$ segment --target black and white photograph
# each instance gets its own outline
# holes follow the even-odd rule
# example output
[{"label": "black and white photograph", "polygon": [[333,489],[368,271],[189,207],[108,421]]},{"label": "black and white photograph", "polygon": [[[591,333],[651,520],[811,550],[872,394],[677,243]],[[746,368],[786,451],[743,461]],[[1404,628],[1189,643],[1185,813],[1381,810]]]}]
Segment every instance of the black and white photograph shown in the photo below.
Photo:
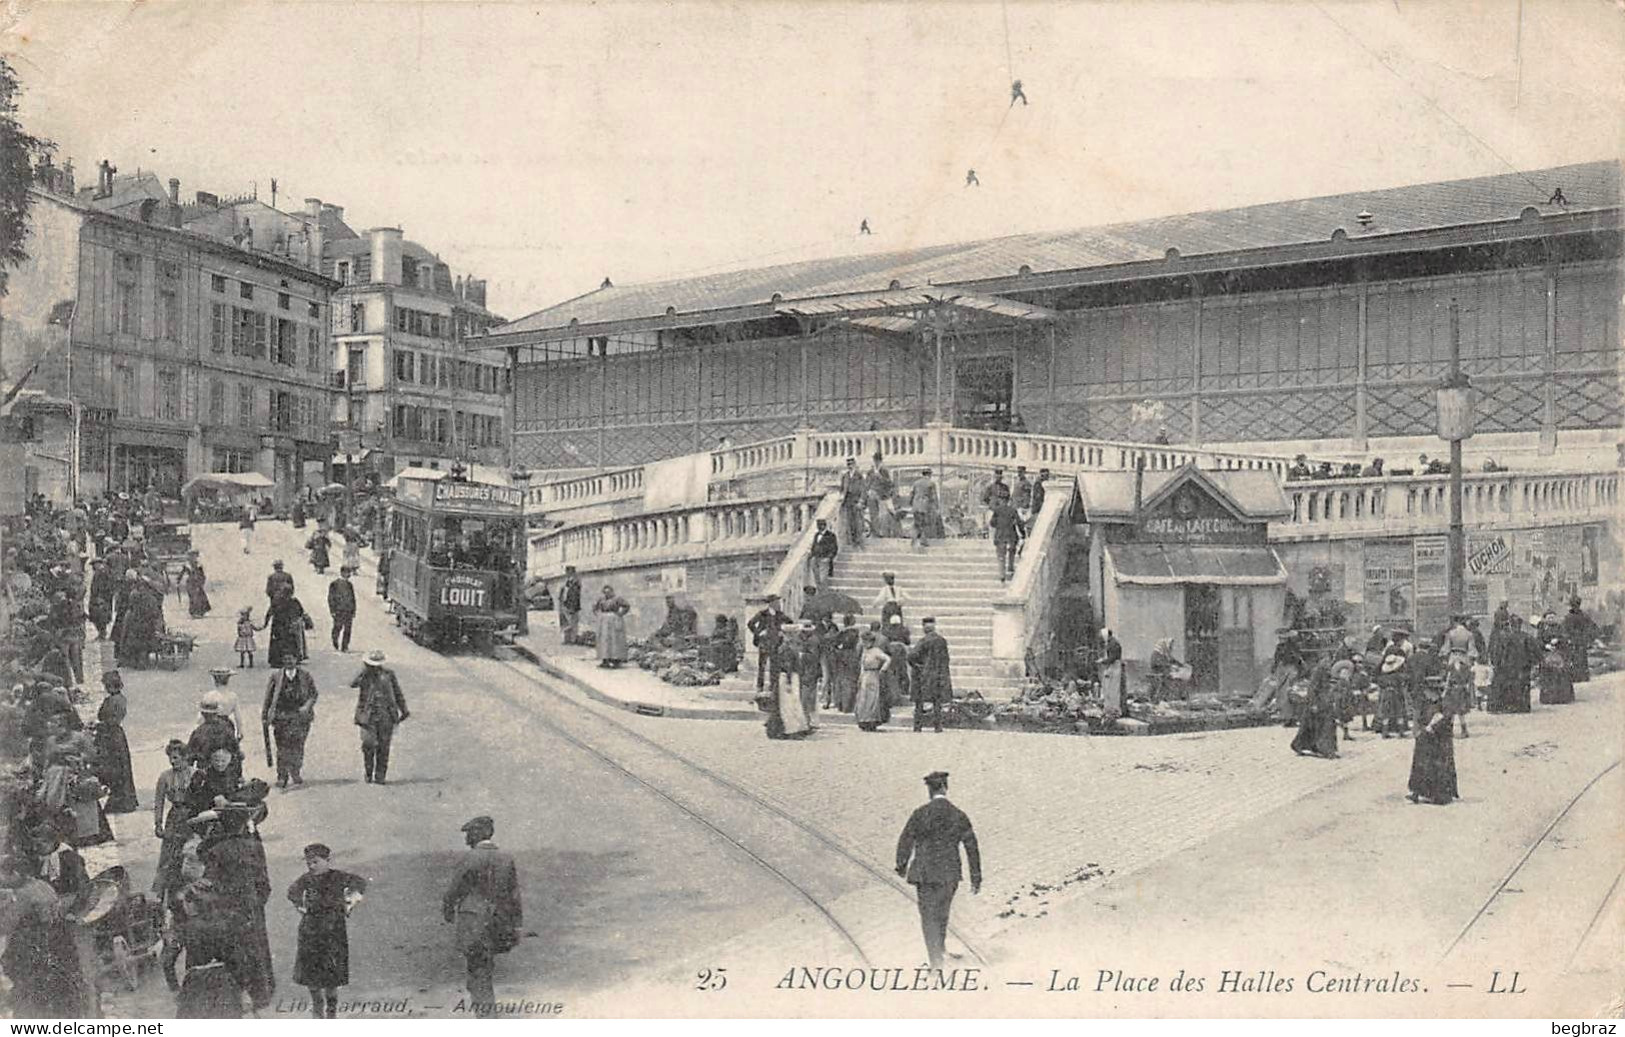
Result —
[{"label": "black and white photograph", "polygon": [[1625,340],[1621,340],[1625,5],[1621,0],[714,0],[530,3],[433,0],[13,0],[0,6],[0,1019],[538,1022],[575,1019],[1186,1020],[1616,1020],[1625,1014]]}]

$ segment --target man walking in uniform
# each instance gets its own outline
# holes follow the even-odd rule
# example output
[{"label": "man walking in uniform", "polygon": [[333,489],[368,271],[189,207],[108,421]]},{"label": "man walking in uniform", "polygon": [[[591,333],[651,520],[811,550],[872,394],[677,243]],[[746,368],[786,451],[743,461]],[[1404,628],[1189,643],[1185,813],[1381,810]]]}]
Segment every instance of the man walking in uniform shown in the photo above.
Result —
[{"label": "man walking in uniform", "polygon": [[1016,509],[1008,500],[995,497],[991,505],[989,523],[1000,571],[1000,582],[1007,582],[1013,577],[1018,546],[1026,535],[1026,528]]},{"label": "man walking in uniform", "polygon": [[327,602],[332,622],[331,640],[334,648],[342,652],[348,652],[356,609],[356,600],[354,588],[350,578],[355,570],[351,565],[341,565],[340,574],[329,585]]},{"label": "man walking in uniform", "polygon": [[522,922],[521,896],[514,857],[493,844],[494,822],[489,816],[479,816],[461,826],[471,852],[464,857],[443,900],[443,919],[457,924],[457,943],[467,962],[467,987],[476,1015],[487,1018],[494,1009],[494,957],[516,947]]},{"label": "man walking in uniform", "polygon": [[375,649],[365,657],[363,670],[349,685],[360,689],[353,722],[361,729],[361,742],[366,782],[385,785],[394,728],[410,716],[395,673],[384,666],[385,654]]},{"label": "man walking in uniform", "polygon": [[929,798],[928,803],[913,812],[900,835],[896,852],[896,873],[916,888],[918,907],[930,965],[935,969],[942,968],[952,899],[963,876],[959,848],[962,842],[969,868],[972,894],[978,894],[983,879],[978,843],[969,817],[947,799],[948,772],[934,771],[925,777]]}]

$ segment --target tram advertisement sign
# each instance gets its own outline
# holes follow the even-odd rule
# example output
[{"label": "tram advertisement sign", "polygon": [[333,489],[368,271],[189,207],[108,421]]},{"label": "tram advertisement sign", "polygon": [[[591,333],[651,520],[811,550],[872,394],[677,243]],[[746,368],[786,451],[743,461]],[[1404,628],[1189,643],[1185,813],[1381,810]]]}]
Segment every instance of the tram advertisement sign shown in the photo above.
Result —
[{"label": "tram advertisement sign", "polygon": [[444,505],[454,508],[462,504],[480,509],[492,505],[517,509],[522,505],[523,493],[517,488],[478,483],[442,480],[434,483],[434,498],[437,505]]},{"label": "tram advertisement sign", "polygon": [[438,604],[446,610],[464,612],[483,612],[491,609],[494,575],[484,573],[454,573],[446,573],[442,578],[437,595]]}]

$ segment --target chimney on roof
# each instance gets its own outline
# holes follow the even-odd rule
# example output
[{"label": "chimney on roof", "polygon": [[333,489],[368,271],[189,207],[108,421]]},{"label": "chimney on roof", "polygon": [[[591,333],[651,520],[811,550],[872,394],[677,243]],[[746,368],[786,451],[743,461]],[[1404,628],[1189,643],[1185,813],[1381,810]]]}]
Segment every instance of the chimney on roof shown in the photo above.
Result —
[{"label": "chimney on roof", "polygon": [[482,308],[486,307],[486,281],[468,276],[464,281],[464,288],[466,300]]},{"label": "chimney on roof", "polygon": [[95,197],[102,198],[111,196],[112,190],[113,176],[117,171],[117,167],[112,165],[105,157],[98,165],[98,185]]},{"label": "chimney on roof", "polygon": [[318,274],[322,272],[325,247],[325,234],[322,222],[323,204],[319,198],[308,198],[304,199],[307,248],[306,266]]},{"label": "chimney on roof", "polygon": [[211,192],[201,191],[196,191],[195,196],[196,205],[219,209],[219,200],[217,196]]},{"label": "chimney on roof", "polygon": [[461,299],[466,299],[464,282],[462,275],[457,275],[454,280],[453,293],[456,298]]},{"label": "chimney on roof", "polygon": [[600,286],[600,290],[613,288],[614,286],[612,280],[607,276],[606,276]]},{"label": "chimney on roof", "polygon": [[1139,455],[1135,460],[1134,505],[1134,518],[1137,525],[1143,509],[1143,487],[1146,462],[1144,455]]},{"label": "chimney on roof", "polygon": [[371,241],[371,282],[395,285],[402,285],[403,232],[401,228],[380,227],[369,230]]},{"label": "chimney on roof", "polygon": [[322,212],[324,221],[328,221],[330,227],[343,221],[345,211],[343,207],[324,202],[322,205]]},{"label": "chimney on roof", "polygon": [[1372,224],[1374,220],[1374,216],[1369,210],[1363,210],[1356,215],[1356,219],[1362,229],[1368,229]]},{"label": "chimney on roof", "polygon": [[171,204],[179,206],[180,202],[180,179],[172,177],[168,180],[169,196]]}]

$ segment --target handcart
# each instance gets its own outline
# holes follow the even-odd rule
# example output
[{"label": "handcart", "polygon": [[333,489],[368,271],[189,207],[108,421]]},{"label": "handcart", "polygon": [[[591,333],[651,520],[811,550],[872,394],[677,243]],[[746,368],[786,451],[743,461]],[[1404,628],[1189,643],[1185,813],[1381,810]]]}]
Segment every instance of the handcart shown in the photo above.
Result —
[{"label": "handcart", "polygon": [[191,634],[177,633],[165,633],[159,638],[154,660],[156,666],[173,671],[181,669],[188,664],[195,645],[195,639]]},{"label": "handcart", "polygon": [[98,874],[80,900],[78,915],[81,924],[90,930],[101,977],[119,979],[131,993],[138,990],[142,968],[159,959],[163,944],[163,913],[161,903],[144,893],[130,894],[128,876],[124,868],[115,866]]}]

